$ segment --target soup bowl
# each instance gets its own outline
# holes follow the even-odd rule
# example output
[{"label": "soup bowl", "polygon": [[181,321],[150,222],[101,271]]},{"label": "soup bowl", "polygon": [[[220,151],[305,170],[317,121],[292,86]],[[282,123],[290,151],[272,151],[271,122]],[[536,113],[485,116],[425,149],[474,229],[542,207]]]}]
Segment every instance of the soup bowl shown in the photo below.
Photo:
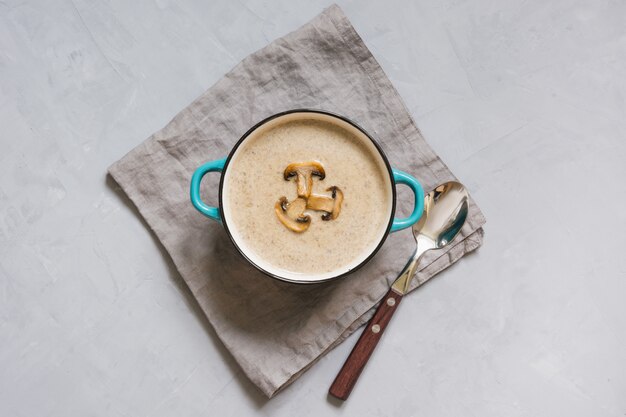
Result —
[{"label": "soup bowl", "polygon": [[[389,234],[410,227],[420,219],[424,206],[424,191],[418,180],[409,174],[393,168],[379,144],[359,125],[346,117],[322,110],[296,109],[275,114],[261,121],[249,129],[238,141],[226,157],[204,163],[195,170],[191,179],[190,190],[191,203],[203,215],[223,225],[231,241],[245,259],[268,276],[292,283],[314,283],[331,280],[347,275],[367,263],[381,247]],[[310,146],[311,162],[280,161],[280,178],[276,177],[275,187],[292,187],[298,194],[292,200],[276,195],[267,196],[266,187],[246,184],[245,160],[253,153],[260,152],[253,160],[261,170],[280,154],[285,156],[290,151],[262,145],[269,133],[290,123],[311,124],[319,123],[331,127],[332,132],[344,132],[350,145],[369,158],[366,162],[377,169],[377,180],[372,182],[365,178],[366,184],[359,184],[361,192],[358,197],[348,193],[358,187],[348,187],[345,197],[341,187],[328,181],[342,181],[340,176],[331,179],[333,172],[345,171],[345,166],[323,164],[315,157],[319,155],[312,142],[299,139],[302,144],[296,159],[301,160]],[[359,250],[347,260],[337,261],[337,267],[324,269],[324,262],[316,262],[313,258],[316,249],[306,247],[314,241],[313,233],[321,233],[323,226],[328,239],[336,240],[332,246],[336,255],[353,242],[359,243]],[[277,202],[271,205],[266,204],[260,209],[268,220],[264,223],[241,226],[237,211],[264,198]],[[288,268],[269,256],[273,245],[282,245],[300,254],[309,269]],[[202,178],[210,172],[220,173],[217,208],[206,203],[201,199],[200,188]],[[395,218],[397,184],[407,185],[414,194],[413,210],[407,218]],[[226,193],[243,180],[242,189],[253,195],[245,205],[234,203]],[[364,232],[346,231],[339,226],[355,219],[347,218],[359,208]],[[370,195],[361,190],[383,197],[372,202],[372,206],[363,205]],[[298,201],[302,206],[297,217],[290,214]],[[331,153],[327,150],[328,158],[334,160],[342,156]],[[312,192],[316,187],[325,191],[323,196]],[[278,168],[271,167],[270,173],[278,172]],[[334,255],[329,248],[324,256]],[[375,228],[374,219],[382,219]],[[346,142],[340,136],[335,142]],[[368,218],[369,212],[372,216],[371,225]],[[324,146],[333,145],[332,139]],[[261,242],[252,242],[256,236]]]}]

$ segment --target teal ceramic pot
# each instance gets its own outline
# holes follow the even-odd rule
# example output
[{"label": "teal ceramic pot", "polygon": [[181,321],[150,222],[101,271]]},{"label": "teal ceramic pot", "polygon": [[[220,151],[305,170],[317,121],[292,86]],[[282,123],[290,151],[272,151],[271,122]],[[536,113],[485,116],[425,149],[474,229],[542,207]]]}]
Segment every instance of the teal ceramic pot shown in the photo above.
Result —
[{"label": "teal ceramic pot", "polygon": [[[301,283],[313,283],[331,280],[347,275],[365,264],[373,257],[383,244],[388,234],[402,230],[410,227],[420,219],[424,206],[424,191],[418,180],[407,173],[392,168],[386,156],[378,143],[366,131],[353,121],[343,116],[320,110],[298,109],[279,113],[262,120],[246,132],[234,146],[227,157],[205,163],[196,169],[191,179],[190,192],[191,203],[201,213],[207,217],[223,225],[232,242],[241,254],[254,266],[269,276],[288,282]],[[225,212],[225,206],[223,202],[223,193],[224,181],[227,177],[230,169],[237,169],[229,164],[233,157],[244,142],[258,129],[271,123],[280,123],[298,118],[307,119],[313,118],[336,124],[352,132],[358,139],[363,141],[368,147],[378,154],[386,169],[392,200],[388,224],[385,232],[378,237],[378,243],[373,250],[363,255],[357,265],[345,270],[341,270],[331,273],[314,275],[292,274],[273,268],[246,251],[243,246],[234,235],[229,227],[229,213]],[[214,207],[203,202],[200,196],[200,186],[202,178],[209,172],[217,172],[221,175],[219,187],[219,207]],[[395,218],[396,198],[395,184],[406,184],[414,193],[415,201],[412,213],[406,218]]]}]

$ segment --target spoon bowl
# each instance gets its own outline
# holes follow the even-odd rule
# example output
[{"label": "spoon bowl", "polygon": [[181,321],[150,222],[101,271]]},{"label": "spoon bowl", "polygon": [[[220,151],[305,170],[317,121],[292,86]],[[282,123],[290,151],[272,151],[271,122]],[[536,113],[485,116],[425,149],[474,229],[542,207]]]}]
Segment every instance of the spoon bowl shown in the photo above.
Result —
[{"label": "spoon bowl", "polygon": [[461,229],[466,220],[469,206],[467,189],[460,183],[456,182],[448,182],[441,185],[426,195],[425,200],[424,212],[420,221],[412,227],[413,234],[419,247],[420,243],[429,247],[424,252],[431,249],[441,249],[454,239]]},{"label": "spoon bowl", "polygon": [[407,293],[418,266],[419,260],[423,254],[430,250],[443,248],[451,242],[457,235],[466,221],[469,205],[469,199],[468,192],[460,182],[451,181],[440,185],[425,196],[424,211],[421,220],[413,226],[412,230],[416,243],[415,252],[400,275],[392,285],[392,290],[402,295]]}]

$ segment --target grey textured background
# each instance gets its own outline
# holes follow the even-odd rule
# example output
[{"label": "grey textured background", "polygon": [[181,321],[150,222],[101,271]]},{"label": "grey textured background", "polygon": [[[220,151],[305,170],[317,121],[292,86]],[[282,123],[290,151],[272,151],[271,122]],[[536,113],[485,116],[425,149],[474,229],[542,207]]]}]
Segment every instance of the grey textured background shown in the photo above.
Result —
[{"label": "grey textured background", "polygon": [[403,97],[427,140],[456,174],[464,179],[488,219],[484,247],[407,298],[350,400],[341,407],[326,399],[326,390],[357,337],[339,346],[285,391],[269,402],[246,380],[215,337],[169,261],[132,208],[106,183],[105,168],[162,126],[243,57],[312,18],[330,2],[208,2],[184,1],[33,1],[0,3],[0,413],[4,416],[131,415],[245,415],[300,416],[337,415],[618,416],[626,414],[626,306],[625,212],[626,144],[626,3],[613,1],[540,1],[338,2]]}]

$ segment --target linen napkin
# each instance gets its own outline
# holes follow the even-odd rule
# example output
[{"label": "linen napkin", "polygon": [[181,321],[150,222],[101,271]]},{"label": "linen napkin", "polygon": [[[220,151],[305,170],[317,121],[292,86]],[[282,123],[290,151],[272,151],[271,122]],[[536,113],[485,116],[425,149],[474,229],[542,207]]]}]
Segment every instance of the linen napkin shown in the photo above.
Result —
[{"label": "linen napkin", "polygon": [[[416,246],[409,230],[392,234],[375,257],[365,266],[351,275],[333,282],[311,285],[283,283],[262,274],[243,259],[231,243],[222,226],[198,213],[189,201],[189,184],[193,171],[204,162],[226,156],[238,139],[253,125],[267,116],[292,108],[322,109],[345,115],[360,124],[378,140],[393,166],[417,177],[427,191],[455,177],[424,140],[395,89],[350,23],[337,6],[331,6],[307,24],[250,55],[175,117],[172,121],[109,168],[110,174],[134,203],[167,251],[221,340],[253,383],[270,397],[298,377],[325,353],[342,341],[370,318],[377,303],[384,295]],[[485,218],[472,201],[467,222],[454,244],[445,250],[427,253],[413,284],[415,288],[481,245]],[[203,182],[203,200],[215,203],[217,177]],[[409,212],[413,202],[408,198],[398,200],[398,211]]]}]

